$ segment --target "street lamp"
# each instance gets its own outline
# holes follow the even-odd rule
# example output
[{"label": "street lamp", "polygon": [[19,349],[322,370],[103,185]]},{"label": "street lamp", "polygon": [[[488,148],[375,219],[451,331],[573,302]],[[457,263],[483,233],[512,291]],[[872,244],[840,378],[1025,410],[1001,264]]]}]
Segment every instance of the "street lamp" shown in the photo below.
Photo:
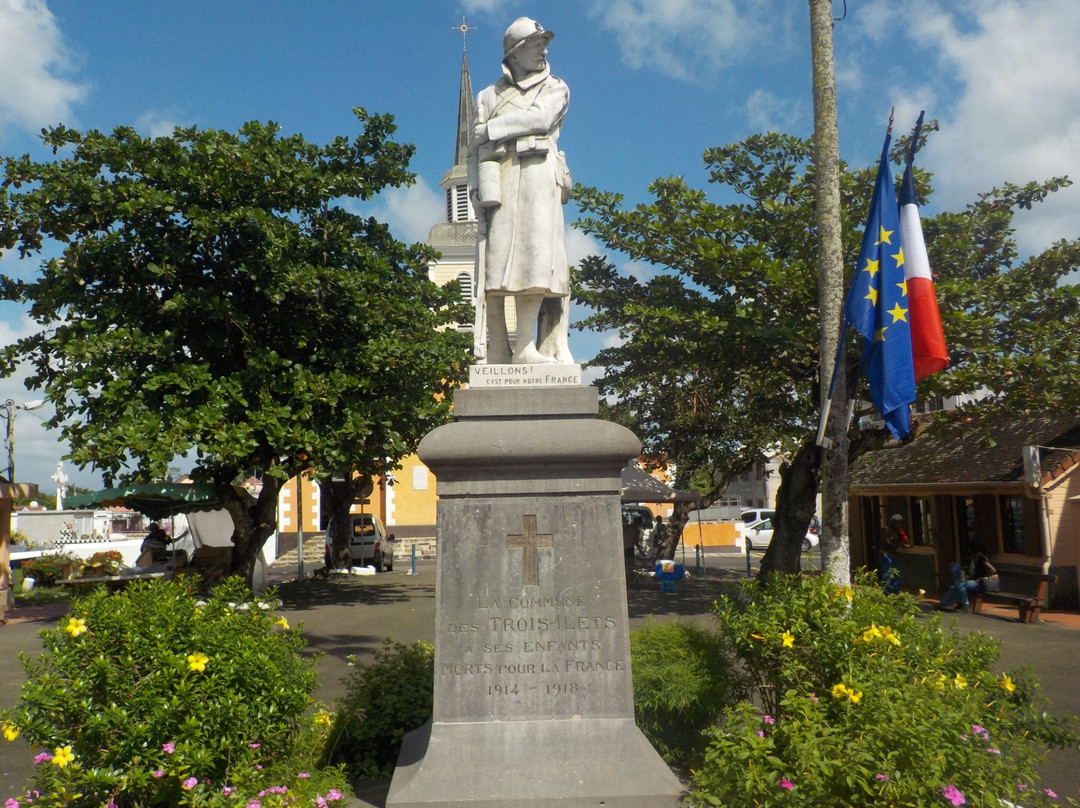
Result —
[{"label": "street lamp", "polygon": [[44,400],[33,400],[20,404],[9,398],[3,403],[6,410],[6,439],[8,463],[7,470],[7,476],[8,482],[15,483],[14,444],[14,422],[16,410],[35,410],[41,408],[44,404]]}]

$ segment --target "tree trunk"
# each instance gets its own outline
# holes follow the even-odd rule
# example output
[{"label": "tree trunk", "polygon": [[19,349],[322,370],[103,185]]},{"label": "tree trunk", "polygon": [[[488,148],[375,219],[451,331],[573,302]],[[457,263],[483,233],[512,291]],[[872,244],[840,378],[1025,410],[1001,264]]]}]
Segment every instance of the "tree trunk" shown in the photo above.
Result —
[{"label": "tree trunk", "polygon": [[351,550],[351,532],[350,517],[352,505],[357,501],[371,495],[372,483],[369,477],[354,476],[350,470],[343,478],[335,478],[330,484],[323,487],[324,502],[330,511],[329,533],[332,539],[330,567],[338,569],[352,567]]},{"label": "tree trunk", "polygon": [[809,438],[798,451],[793,461],[785,464],[780,468],[781,484],[777,493],[776,510],[772,522],[774,531],[772,540],[761,562],[759,577],[774,573],[797,574],[801,568],[802,545],[816,508],[816,500],[820,476],[820,451],[813,438]]},{"label": "tree trunk", "polygon": [[253,584],[255,562],[266,540],[276,529],[277,498],[281,488],[281,482],[275,478],[267,476],[255,504],[249,508],[244,499],[230,483],[216,483],[216,489],[225,510],[229,513],[233,523],[233,532],[232,536],[233,550],[230,568],[230,573],[243,575],[249,587]]},{"label": "tree trunk", "polygon": [[690,502],[676,502],[673,506],[673,511],[670,517],[664,521],[663,532],[657,550],[657,558],[670,560],[674,558],[680,539],[689,520],[689,512],[694,503]]},{"label": "tree trunk", "polygon": [[[840,174],[832,26],[833,0],[809,0],[812,55],[812,73],[814,108],[815,174],[815,206],[819,245],[820,374],[822,411],[829,395],[842,327],[843,287],[843,263],[840,206]],[[845,584],[850,581],[850,564],[847,503],[848,478],[846,424],[828,436],[834,442],[821,453],[822,507],[821,552],[828,575],[837,583]],[[842,353],[832,394],[832,401],[841,422],[848,406]]]}]

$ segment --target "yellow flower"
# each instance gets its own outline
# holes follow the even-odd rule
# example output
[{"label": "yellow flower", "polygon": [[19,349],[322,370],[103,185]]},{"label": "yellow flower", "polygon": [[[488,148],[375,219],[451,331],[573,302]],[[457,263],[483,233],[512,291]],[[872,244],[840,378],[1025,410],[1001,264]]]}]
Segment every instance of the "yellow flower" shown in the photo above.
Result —
[{"label": "yellow flower", "polygon": [[327,711],[324,710],[317,713],[314,718],[315,723],[324,726],[330,726],[332,722],[331,714]]},{"label": "yellow flower", "polygon": [[882,633],[876,625],[872,623],[870,627],[864,630],[863,634],[857,639],[864,642],[871,642],[875,639],[882,637]]},{"label": "yellow flower", "polygon": [[66,767],[70,763],[74,761],[74,757],[70,745],[62,747],[55,748],[51,762],[62,768]]},{"label": "yellow flower", "polygon": [[289,623],[285,617],[281,616],[277,621],[275,621],[274,625],[278,626],[287,631],[290,629]]},{"label": "yellow flower", "polygon": [[7,741],[14,741],[19,735],[19,728],[14,724],[7,720],[2,726],[0,730]]},{"label": "yellow flower", "polygon": [[204,672],[207,664],[210,660],[210,658],[200,652],[188,655],[187,660],[188,661],[190,670],[196,672]]},{"label": "yellow flower", "polygon": [[766,638],[764,636],[757,634],[752,633],[751,632],[750,637],[759,641],[765,641]]},{"label": "yellow flower", "polygon": [[783,647],[793,647],[794,643],[794,636],[787,630],[785,630],[782,635],[782,643]]},{"label": "yellow flower", "polygon": [[1008,694],[1012,694],[1016,690],[1016,686],[1009,675],[1005,673],[1002,680],[998,683]]},{"label": "yellow flower", "polygon": [[959,673],[957,673],[954,679],[954,685],[957,690],[962,689],[966,687],[968,683],[966,679]]},{"label": "yellow flower", "polygon": [[74,638],[88,631],[84,621],[78,618],[70,618],[67,623],[64,630],[73,638]]},{"label": "yellow flower", "polygon": [[935,684],[936,689],[940,690],[944,690],[947,678],[945,674],[939,674]]},{"label": "yellow flower", "polygon": [[834,698],[840,698],[848,697],[852,703],[858,703],[862,697],[861,691],[856,691],[841,683],[834,685],[831,692]]}]

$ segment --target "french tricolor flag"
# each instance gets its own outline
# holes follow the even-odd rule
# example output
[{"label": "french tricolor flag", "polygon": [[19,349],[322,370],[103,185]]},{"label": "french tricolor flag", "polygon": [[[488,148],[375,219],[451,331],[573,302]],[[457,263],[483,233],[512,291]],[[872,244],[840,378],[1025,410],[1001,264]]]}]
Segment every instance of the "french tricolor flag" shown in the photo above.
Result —
[{"label": "french tricolor flag", "polygon": [[922,231],[918,204],[913,179],[912,162],[923,118],[920,114],[899,195],[901,242],[903,246],[905,275],[908,298],[914,372],[916,382],[947,367],[948,356],[928,257]]}]

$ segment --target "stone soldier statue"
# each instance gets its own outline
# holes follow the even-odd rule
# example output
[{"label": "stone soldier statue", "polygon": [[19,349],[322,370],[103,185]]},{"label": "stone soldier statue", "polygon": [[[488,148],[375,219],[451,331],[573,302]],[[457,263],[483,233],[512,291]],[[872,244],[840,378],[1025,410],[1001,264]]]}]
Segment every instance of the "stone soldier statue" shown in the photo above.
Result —
[{"label": "stone soldier statue", "polygon": [[[476,347],[478,361],[521,364],[573,362],[568,346],[569,268],[565,252],[563,206],[568,201],[572,185],[564,154],[558,150],[558,138],[569,100],[568,85],[551,74],[545,55],[554,34],[533,20],[522,16],[512,23],[503,37],[503,77],[478,94],[469,153],[469,174],[479,218],[476,285],[478,300]],[[513,297],[517,321],[512,353],[505,318],[506,297]]]}]

